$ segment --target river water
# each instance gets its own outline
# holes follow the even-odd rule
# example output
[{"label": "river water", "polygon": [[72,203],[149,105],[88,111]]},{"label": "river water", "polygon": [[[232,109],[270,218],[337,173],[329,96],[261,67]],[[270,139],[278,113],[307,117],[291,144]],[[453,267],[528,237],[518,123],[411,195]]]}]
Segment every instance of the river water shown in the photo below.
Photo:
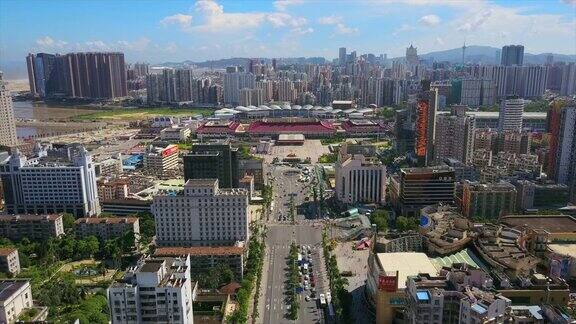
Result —
[{"label": "river water", "polygon": [[[97,111],[83,106],[48,104],[42,102],[22,101],[18,101],[13,103],[15,116],[17,120],[55,121],[64,121],[68,118]],[[38,133],[36,127],[18,126],[17,129],[17,134],[19,138],[27,138]]]}]

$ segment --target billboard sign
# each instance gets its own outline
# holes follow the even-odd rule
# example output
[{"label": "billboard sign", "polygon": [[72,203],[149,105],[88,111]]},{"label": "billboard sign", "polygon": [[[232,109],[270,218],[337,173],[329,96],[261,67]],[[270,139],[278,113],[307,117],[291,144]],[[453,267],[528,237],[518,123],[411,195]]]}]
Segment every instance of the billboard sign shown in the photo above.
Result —
[{"label": "billboard sign", "polygon": [[398,282],[398,280],[396,276],[379,275],[378,282],[378,289],[382,291],[391,292],[396,292],[398,288],[397,280]]}]

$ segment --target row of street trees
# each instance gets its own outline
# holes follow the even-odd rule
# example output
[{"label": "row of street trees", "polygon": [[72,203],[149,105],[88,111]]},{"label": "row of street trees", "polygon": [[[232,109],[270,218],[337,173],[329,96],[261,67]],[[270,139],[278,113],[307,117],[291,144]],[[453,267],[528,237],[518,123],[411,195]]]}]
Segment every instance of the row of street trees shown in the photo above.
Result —
[{"label": "row of street trees", "polygon": [[289,255],[287,261],[289,274],[287,284],[286,286],[288,298],[288,302],[290,306],[288,317],[292,320],[297,320],[298,316],[299,305],[296,291],[300,284],[300,280],[298,258],[298,246],[292,241],[290,248]]},{"label": "row of street trees", "polygon": [[326,229],[323,231],[322,238],[322,242],[325,261],[327,271],[330,283],[330,289],[332,293],[332,302],[338,322],[345,323],[353,323],[354,321],[352,309],[353,301],[352,296],[345,287],[348,285],[348,280],[340,274],[337,263],[336,256],[331,253],[332,249]]},{"label": "row of street trees", "polygon": [[[262,225],[252,222],[250,226],[251,234],[250,240],[248,246],[248,258],[246,264],[244,278],[241,283],[241,287],[238,292],[236,298],[237,298],[238,306],[233,314],[226,319],[230,323],[241,324],[247,323],[249,313],[250,299],[255,287],[258,289],[262,274],[265,247],[264,240],[266,236],[266,229]],[[255,294],[254,305],[257,305],[258,301],[258,291],[256,290]],[[258,317],[257,307],[254,307],[254,318]]]}]

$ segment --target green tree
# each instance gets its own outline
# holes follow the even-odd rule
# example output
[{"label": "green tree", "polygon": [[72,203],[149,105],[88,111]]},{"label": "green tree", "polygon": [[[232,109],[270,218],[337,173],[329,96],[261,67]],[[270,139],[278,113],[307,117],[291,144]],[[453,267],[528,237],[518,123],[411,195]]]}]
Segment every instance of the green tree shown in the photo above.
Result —
[{"label": "green tree", "polygon": [[413,230],[417,229],[418,225],[416,219],[412,218],[408,218],[403,216],[399,216],[396,221],[396,229],[399,231],[406,231]]},{"label": "green tree", "polygon": [[154,219],[152,214],[148,212],[140,213],[136,215],[139,219],[140,231],[140,239],[139,237],[140,244],[148,245],[152,240],[152,239],[155,234],[155,224]]},{"label": "green tree", "polygon": [[382,209],[377,209],[371,216],[371,220],[372,224],[375,224],[379,232],[387,231],[388,227],[388,213],[387,211]]},{"label": "green tree", "polygon": [[74,257],[76,250],[76,240],[71,236],[67,234],[60,239],[59,246],[59,254],[61,259],[70,259]]},{"label": "green tree", "polygon": [[100,249],[100,244],[98,239],[94,236],[90,236],[85,240],[86,250],[86,254],[90,257],[91,257],[98,253]]},{"label": "green tree", "polygon": [[72,274],[68,273],[59,273],[50,280],[44,283],[39,292],[38,298],[43,305],[54,306],[60,306],[79,303],[80,297],[80,293]]},{"label": "green tree", "polygon": [[120,267],[120,262],[122,254],[121,250],[117,243],[117,241],[113,239],[110,239],[105,241],[104,246],[104,250],[103,248],[104,255],[107,259],[112,260],[117,268]]},{"label": "green tree", "polygon": [[75,218],[72,214],[68,213],[64,213],[63,216],[63,222],[64,232],[67,234],[73,232],[75,228]]},{"label": "green tree", "polygon": [[133,231],[127,231],[119,238],[119,242],[121,249],[124,253],[131,251],[134,247],[135,239],[135,235]]},{"label": "green tree", "polygon": [[328,153],[330,154],[323,154],[318,158],[318,162],[321,163],[335,163],[337,160],[337,154],[333,153]]},{"label": "green tree", "polygon": [[253,157],[250,152],[250,147],[246,145],[243,145],[239,147],[239,158],[242,159],[249,159],[253,158]]},{"label": "green tree", "polygon": [[547,112],[549,109],[550,105],[548,101],[544,99],[539,100],[533,101],[527,104],[526,105],[524,111],[529,112]]},{"label": "green tree", "polygon": [[378,108],[377,115],[378,117],[386,119],[391,119],[395,117],[395,111],[393,108],[389,107],[383,107],[379,109]]}]

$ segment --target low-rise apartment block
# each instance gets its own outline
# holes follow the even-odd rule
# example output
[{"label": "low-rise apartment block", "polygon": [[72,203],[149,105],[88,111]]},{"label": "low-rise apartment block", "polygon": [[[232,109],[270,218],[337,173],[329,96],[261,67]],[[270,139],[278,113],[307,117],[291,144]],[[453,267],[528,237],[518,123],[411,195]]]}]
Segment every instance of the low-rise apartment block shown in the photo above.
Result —
[{"label": "low-rise apartment block", "polygon": [[[17,322],[19,316],[25,309],[34,307],[31,286],[28,280],[23,280],[4,280],[0,281],[0,323],[12,324]],[[39,321],[45,319],[47,315],[47,309],[43,308],[33,320],[37,320]]]},{"label": "low-rise apartment block", "polygon": [[243,277],[244,265],[244,257],[247,251],[247,250],[243,245],[239,244],[235,246],[222,246],[200,247],[161,247],[156,249],[154,255],[157,257],[168,257],[189,256],[191,261],[190,273],[200,273],[211,267],[221,264],[228,265],[235,275],[237,281],[241,281]]},{"label": "low-rise apartment block", "polygon": [[20,271],[20,264],[19,259],[18,250],[14,248],[0,248],[0,272],[2,272],[11,275],[17,275]]},{"label": "low-rise apartment block", "polygon": [[27,214],[23,215],[0,215],[0,237],[4,237],[17,242],[23,238],[27,238],[31,240],[44,240],[51,237],[58,237],[64,234],[63,217],[61,214],[42,215],[32,215]]},{"label": "low-rise apartment block", "polygon": [[85,238],[90,236],[94,236],[104,241],[122,236],[130,231],[134,233],[135,243],[137,242],[140,232],[139,223],[139,219],[135,217],[120,217],[116,218],[80,218],[75,221],[76,235],[81,238]]},{"label": "low-rise apartment block", "polygon": [[160,135],[161,140],[166,141],[185,141],[190,137],[191,133],[191,129],[187,127],[176,126],[172,126],[161,130]]}]

